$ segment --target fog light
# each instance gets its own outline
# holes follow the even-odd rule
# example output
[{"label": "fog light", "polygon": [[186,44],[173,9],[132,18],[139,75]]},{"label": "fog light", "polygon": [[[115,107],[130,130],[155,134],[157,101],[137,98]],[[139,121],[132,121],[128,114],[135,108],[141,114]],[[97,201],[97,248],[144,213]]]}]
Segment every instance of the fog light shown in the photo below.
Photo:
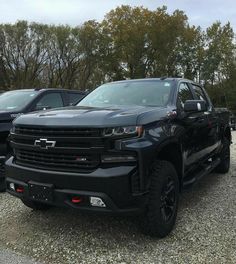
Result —
[{"label": "fog light", "polygon": [[98,197],[90,197],[90,202],[91,206],[102,207],[106,207],[106,206],[102,199]]},{"label": "fog light", "polygon": [[126,156],[128,155],[120,156],[107,156],[103,155],[101,159],[103,163],[115,163],[130,162],[134,162],[136,161],[136,157],[132,156]]},{"label": "fog light", "polygon": [[9,186],[10,189],[14,191],[15,191],[15,184],[14,183],[10,183]]}]

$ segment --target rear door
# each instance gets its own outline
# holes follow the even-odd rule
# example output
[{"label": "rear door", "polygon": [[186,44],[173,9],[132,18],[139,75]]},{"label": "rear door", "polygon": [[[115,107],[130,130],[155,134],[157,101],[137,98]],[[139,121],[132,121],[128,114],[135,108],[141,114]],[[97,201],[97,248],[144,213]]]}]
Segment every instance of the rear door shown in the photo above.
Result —
[{"label": "rear door", "polygon": [[219,143],[220,140],[219,135],[218,117],[204,89],[200,86],[196,84],[192,83],[192,87],[194,94],[195,99],[200,100],[204,100],[206,103],[207,107],[207,111],[203,113],[202,114],[202,121],[204,124],[201,132],[202,136],[202,150],[201,156],[205,156],[211,154],[218,147]]},{"label": "rear door", "polygon": [[185,113],[184,108],[184,104],[186,100],[194,100],[194,95],[190,85],[185,82],[180,82],[178,89],[177,102],[178,118],[179,122],[182,128],[182,138],[184,153],[184,162],[186,171],[193,166],[191,164],[198,162],[199,158],[199,150],[203,147],[201,137],[201,132],[202,124],[199,123],[202,113]]}]

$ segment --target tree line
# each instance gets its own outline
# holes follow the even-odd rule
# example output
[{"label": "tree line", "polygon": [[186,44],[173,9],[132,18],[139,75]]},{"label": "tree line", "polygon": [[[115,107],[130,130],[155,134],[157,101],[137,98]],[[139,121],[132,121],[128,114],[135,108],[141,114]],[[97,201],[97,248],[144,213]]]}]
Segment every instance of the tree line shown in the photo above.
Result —
[{"label": "tree line", "polygon": [[66,25],[51,25],[19,21],[14,24],[0,24],[0,89],[9,90],[19,88],[50,87],[61,87],[71,89],[92,89],[104,82],[132,78],[138,78],[168,76],[182,76],[204,84],[217,106],[227,106],[236,111],[236,84],[235,42],[234,33],[230,23],[223,25],[219,22],[215,22],[205,30],[189,24],[187,15],[179,9],[170,14],[165,6],[152,11],[143,7],[132,7],[124,5],[108,12],[100,23],[94,20],[87,21],[81,25],[74,27]]}]

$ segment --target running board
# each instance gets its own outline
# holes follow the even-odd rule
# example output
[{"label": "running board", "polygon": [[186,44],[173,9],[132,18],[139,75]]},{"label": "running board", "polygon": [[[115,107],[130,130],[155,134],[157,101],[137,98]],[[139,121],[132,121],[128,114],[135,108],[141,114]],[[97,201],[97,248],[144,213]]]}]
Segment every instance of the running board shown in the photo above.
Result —
[{"label": "running board", "polygon": [[217,158],[209,164],[203,166],[205,167],[198,173],[197,173],[192,177],[191,178],[189,177],[183,181],[183,188],[186,188],[192,185],[202,178],[203,177],[208,174],[216,168],[220,163],[220,158]]}]

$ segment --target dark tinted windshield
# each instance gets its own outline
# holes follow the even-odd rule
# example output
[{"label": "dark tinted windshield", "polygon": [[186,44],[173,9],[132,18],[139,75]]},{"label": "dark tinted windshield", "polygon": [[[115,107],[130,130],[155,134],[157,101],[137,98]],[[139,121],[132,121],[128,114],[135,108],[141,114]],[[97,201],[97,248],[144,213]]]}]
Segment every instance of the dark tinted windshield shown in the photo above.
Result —
[{"label": "dark tinted windshield", "polygon": [[6,92],[0,95],[0,110],[4,110],[15,111],[21,110],[24,107],[33,99],[37,92],[38,91],[8,91],[10,92]]},{"label": "dark tinted windshield", "polygon": [[172,86],[170,81],[160,81],[156,80],[154,81],[137,81],[110,83],[101,86],[96,89],[88,95],[77,104],[78,106],[82,106],[103,107],[117,105],[129,105],[152,106],[164,106],[168,103],[170,96]]}]

